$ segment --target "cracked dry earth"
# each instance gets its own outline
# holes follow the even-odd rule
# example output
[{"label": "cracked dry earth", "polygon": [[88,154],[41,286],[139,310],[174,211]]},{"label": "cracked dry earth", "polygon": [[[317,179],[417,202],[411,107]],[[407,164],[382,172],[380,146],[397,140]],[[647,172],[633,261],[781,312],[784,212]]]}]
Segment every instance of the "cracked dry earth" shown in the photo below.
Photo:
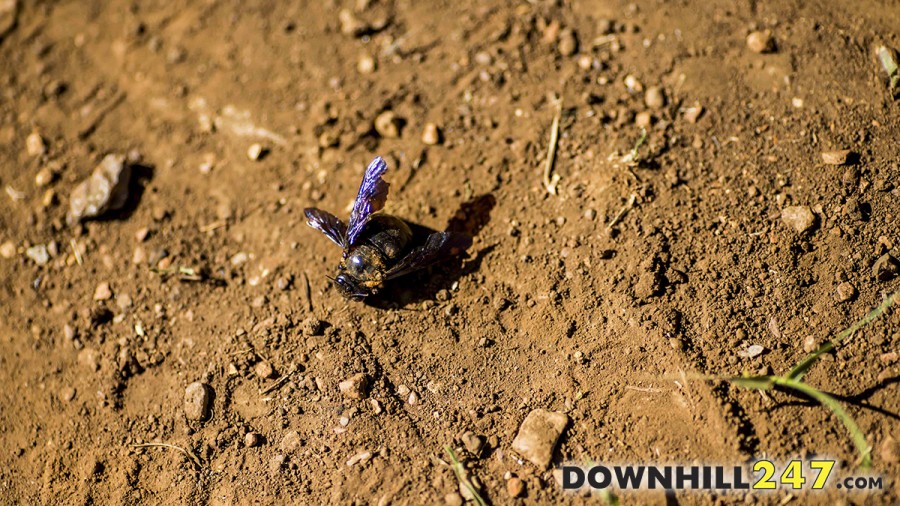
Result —
[{"label": "cracked dry earth", "polygon": [[[691,379],[699,374],[782,373],[822,342],[856,321],[897,289],[900,119],[874,48],[899,46],[900,8],[882,1],[707,1],[355,1],[0,1],[0,385],[0,493],[8,504],[193,503],[228,504],[460,504],[464,499],[443,447],[452,446],[485,498],[496,504],[601,501],[561,491],[552,468],[562,462],[739,463],[762,456],[782,459],[829,454],[850,471],[857,455],[845,429],[830,412],[801,398]],[[302,208],[313,205],[345,215],[366,164],[377,153],[389,161],[389,212],[431,229],[457,228],[475,236],[468,256],[407,277],[367,304],[344,301],[330,283],[340,250],[305,224]],[[880,493],[792,493],[805,502],[886,503],[900,501],[898,358],[900,311],[888,311],[813,368],[805,381],[840,398],[872,446],[873,470],[890,484]],[[110,153],[130,172],[124,203],[67,224],[73,192]],[[521,458],[512,444],[526,415],[536,409],[565,414],[566,424],[547,470]],[[668,498],[687,504],[784,502],[790,492],[768,494],[677,493]],[[555,163],[545,183],[545,161],[556,115],[560,132]],[[622,494],[625,502],[666,502],[663,492]]]}]

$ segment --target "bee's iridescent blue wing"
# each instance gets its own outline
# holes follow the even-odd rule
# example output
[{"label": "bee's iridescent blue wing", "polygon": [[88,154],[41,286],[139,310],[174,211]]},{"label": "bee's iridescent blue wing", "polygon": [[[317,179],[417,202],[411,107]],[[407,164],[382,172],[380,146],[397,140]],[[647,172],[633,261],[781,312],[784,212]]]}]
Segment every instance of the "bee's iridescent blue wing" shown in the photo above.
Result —
[{"label": "bee's iridescent blue wing", "polygon": [[376,157],[369,165],[366,170],[350,215],[346,238],[348,246],[353,245],[361,233],[370,216],[384,207],[388,194],[389,184],[382,179],[383,174],[387,171],[387,165],[381,157]]},{"label": "bee's iridescent blue wing", "polygon": [[307,218],[309,226],[320,231],[339,246],[346,249],[347,243],[347,226],[337,217],[325,211],[315,208],[305,208],[304,213]]},{"label": "bee's iridescent blue wing", "polygon": [[403,258],[385,274],[385,279],[390,280],[426,267],[443,259],[461,254],[471,246],[472,238],[463,234],[452,232],[437,232],[428,236],[424,245],[416,248]]}]

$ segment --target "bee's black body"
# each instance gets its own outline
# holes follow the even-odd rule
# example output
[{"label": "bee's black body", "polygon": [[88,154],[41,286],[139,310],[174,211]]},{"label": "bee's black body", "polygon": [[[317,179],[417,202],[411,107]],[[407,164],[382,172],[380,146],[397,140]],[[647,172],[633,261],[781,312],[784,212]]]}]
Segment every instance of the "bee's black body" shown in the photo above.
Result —
[{"label": "bee's black body", "polygon": [[439,232],[430,234],[422,245],[415,245],[413,234],[408,224],[399,218],[378,212],[383,208],[387,196],[388,184],[380,177],[388,168],[379,156],[367,168],[347,225],[332,214],[315,208],[307,208],[305,212],[310,226],[319,230],[343,248],[343,256],[334,283],[345,297],[357,299],[376,294],[384,282],[425,267],[443,258],[461,253],[471,245],[471,237],[451,232]]},{"label": "bee's black body", "polygon": [[335,279],[339,287],[349,296],[367,290],[374,294],[385,278],[385,274],[408,250],[413,235],[406,222],[393,216],[382,214],[375,214],[368,222],[363,230],[358,242],[338,266],[338,274]]}]

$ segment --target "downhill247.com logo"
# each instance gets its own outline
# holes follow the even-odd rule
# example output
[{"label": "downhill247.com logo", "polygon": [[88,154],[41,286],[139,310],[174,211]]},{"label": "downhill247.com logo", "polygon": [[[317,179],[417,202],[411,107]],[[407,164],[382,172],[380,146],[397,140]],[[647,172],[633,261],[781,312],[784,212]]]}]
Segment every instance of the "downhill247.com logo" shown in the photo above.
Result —
[{"label": "downhill247.com logo", "polygon": [[834,477],[835,460],[820,459],[807,461],[792,460],[780,467],[770,460],[757,460],[749,470],[742,466],[628,465],[596,465],[585,468],[580,466],[562,466],[562,485],[564,490],[577,490],[587,487],[597,490],[613,489],[624,490],[773,490],[785,488],[797,490],[807,488],[814,490],[821,490],[830,485],[838,489],[853,490],[883,490],[883,478],[878,476],[858,476]]}]

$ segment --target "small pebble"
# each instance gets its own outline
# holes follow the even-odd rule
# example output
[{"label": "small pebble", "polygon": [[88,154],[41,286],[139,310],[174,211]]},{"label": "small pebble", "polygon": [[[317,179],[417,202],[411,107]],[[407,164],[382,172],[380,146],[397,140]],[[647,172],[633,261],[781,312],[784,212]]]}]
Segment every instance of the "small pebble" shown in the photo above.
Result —
[{"label": "small pebble", "polygon": [[280,290],[285,291],[290,289],[292,285],[293,281],[293,277],[290,275],[281,275],[276,280],[276,287]]},{"label": "small pebble", "polygon": [[597,21],[596,26],[596,32],[600,35],[607,35],[612,33],[615,29],[615,25],[614,21],[608,18],[602,18]]},{"label": "small pebble", "polygon": [[277,454],[269,460],[269,469],[270,473],[275,474],[281,472],[284,468],[287,459],[285,455],[281,454]]},{"label": "small pebble", "polygon": [[158,206],[153,208],[151,212],[151,216],[153,220],[158,222],[164,220],[171,215],[170,214],[169,210],[162,206]]},{"label": "small pebble", "polygon": [[554,19],[549,23],[546,26],[543,30],[542,36],[542,40],[544,43],[551,44],[558,40],[561,27],[559,21]]},{"label": "small pebble", "polygon": [[59,395],[60,399],[66,402],[71,402],[75,397],[76,393],[76,389],[70,386],[66,386],[68,387],[63,387],[60,391]]},{"label": "small pebble", "polygon": [[361,74],[371,74],[377,69],[377,65],[376,61],[372,56],[368,55],[364,55],[360,57],[357,63],[357,71]]},{"label": "small pebble", "polygon": [[35,185],[39,188],[45,187],[54,181],[56,175],[54,171],[48,167],[43,167],[35,176]]},{"label": "small pebble", "polygon": [[645,104],[652,109],[660,109],[664,106],[666,101],[664,92],[661,87],[654,86],[647,89],[645,93]]},{"label": "small pebble", "polygon": [[260,434],[253,432],[249,432],[245,434],[244,441],[245,447],[256,447],[262,445],[262,437]]},{"label": "small pebble", "polygon": [[462,506],[464,502],[462,496],[458,493],[455,492],[447,494],[444,498],[444,503],[448,506]]},{"label": "small pebble", "polygon": [[857,294],[856,288],[852,284],[848,282],[841,282],[837,287],[837,302],[846,302],[852,300]]},{"label": "small pebble", "polygon": [[7,240],[0,245],[0,256],[7,259],[13,258],[17,254],[17,249],[15,243],[10,240]]},{"label": "small pebble", "polygon": [[821,157],[824,164],[837,166],[848,164],[854,155],[852,151],[848,150],[836,150],[832,151],[821,152]]},{"label": "small pebble", "polygon": [[690,123],[696,123],[702,114],[704,110],[702,106],[698,105],[695,105],[684,110],[684,119]]},{"label": "small pebble", "polygon": [[841,180],[844,185],[851,187],[859,185],[860,177],[860,172],[858,168],[850,166],[845,169],[842,175]]},{"label": "small pebble", "polygon": [[26,137],[26,151],[28,155],[34,157],[43,155],[46,151],[46,145],[43,138],[38,132],[34,131]]},{"label": "small pebble", "polygon": [[368,377],[363,373],[357,373],[345,380],[340,382],[338,386],[341,393],[346,397],[352,399],[361,399],[365,398],[367,386],[368,386]]},{"label": "small pebble", "polygon": [[93,298],[97,301],[102,301],[109,300],[112,296],[112,291],[108,282],[103,282],[98,284],[95,290]]},{"label": "small pebble", "polygon": [[121,293],[116,295],[116,303],[120,310],[125,310],[129,308],[133,305],[133,300],[131,296],[125,293]]},{"label": "small pebble", "polygon": [[301,328],[304,335],[309,336],[318,336],[323,335],[326,326],[326,322],[315,318],[308,318],[303,321]]},{"label": "small pebble", "polygon": [[638,93],[644,90],[643,84],[633,75],[627,75],[624,79],[624,83],[627,90],[631,93]]},{"label": "small pebble", "polygon": [[303,445],[303,441],[298,432],[296,431],[288,431],[283,437],[281,441],[279,446],[282,451],[289,452],[294,452],[298,449]]},{"label": "small pebble", "polygon": [[368,29],[365,23],[355,16],[355,14],[349,9],[343,9],[338,12],[338,17],[342,33],[346,35],[355,36],[360,36],[365,33]]},{"label": "small pebble", "polygon": [[265,361],[261,361],[254,365],[254,373],[260,378],[264,379],[268,379],[274,377],[275,371],[273,367],[269,362]]},{"label": "small pebble", "polygon": [[558,50],[562,56],[570,56],[578,51],[578,41],[575,32],[569,29],[562,29],[559,34]]},{"label": "small pebble", "polygon": [[804,340],[803,345],[804,352],[811,353],[816,350],[820,347],[820,340],[816,336],[812,335],[808,335]]},{"label": "small pebble", "polygon": [[770,53],[775,51],[775,42],[771,30],[765,30],[763,31],[754,31],[749,34],[746,39],[746,46],[752,51],[756,53]]},{"label": "small pebble", "polygon": [[358,453],[351,457],[346,463],[347,467],[351,467],[359,463],[363,463],[367,461],[372,457],[372,453],[369,451],[365,451]]},{"label": "small pebble", "polygon": [[136,265],[139,265],[147,262],[147,254],[143,247],[137,246],[134,251],[132,257],[131,262]]},{"label": "small pebble", "polygon": [[652,116],[650,112],[646,111],[643,111],[635,115],[635,124],[640,127],[645,128],[649,128],[652,123]]},{"label": "small pebble", "polygon": [[26,249],[25,254],[28,258],[35,262],[35,264],[40,265],[44,265],[48,263],[50,258],[48,250],[46,245],[36,245]]},{"label": "small pebble", "polygon": [[441,143],[442,137],[441,131],[437,125],[433,123],[427,123],[423,130],[422,138],[422,142],[427,145],[436,145]]},{"label": "small pebble", "polygon": [[254,143],[248,148],[247,155],[250,160],[255,161],[259,160],[265,155],[267,151],[262,145],[258,143]]},{"label": "small pebble", "polygon": [[188,420],[197,421],[205,420],[209,418],[212,400],[212,389],[206,384],[199,382],[193,382],[185,388],[184,409],[185,415]]},{"label": "small pebble", "polygon": [[782,209],[781,216],[782,221],[796,232],[801,234],[812,228],[815,223],[816,218],[808,206],[790,206]]},{"label": "small pebble", "polygon": [[46,208],[56,204],[57,200],[57,196],[54,189],[50,188],[45,191],[41,199],[41,203],[42,207]]},{"label": "small pebble", "polygon": [[374,128],[379,135],[384,138],[399,138],[404,121],[391,111],[384,111],[377,116],[374,121]]},{"label": "small pebble", "polygon": [[525,482],[521,478],[513,477],[508,480],[506,485],[509,496],[514,498],[519,497],[523,497],[525,493]]},{"label": "small pebble", "polygon": [[489,53],[484,51],[479,51],[474,57],[475,62],[479,65],[484,66],[489,66],[492,62],[492,58]]},{"label": "small pebble", "polygon": [[474,456],[480,458],[485,442],[485,438],[467,430],[460,438],[467,451]]}]

